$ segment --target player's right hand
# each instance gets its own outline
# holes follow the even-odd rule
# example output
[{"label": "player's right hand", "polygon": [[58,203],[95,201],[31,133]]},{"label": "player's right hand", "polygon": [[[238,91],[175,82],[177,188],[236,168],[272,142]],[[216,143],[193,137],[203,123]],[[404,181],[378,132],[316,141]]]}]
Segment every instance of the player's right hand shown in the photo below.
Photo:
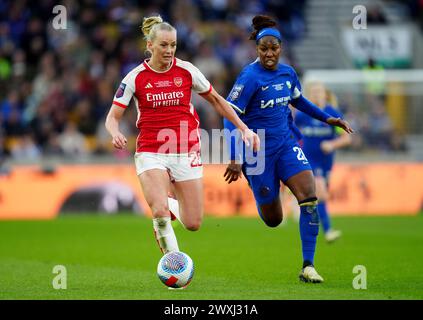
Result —
[{"label": "player's right hand", "polygon": [[241,130],[242,135],[242,139],[245,143],[247,147],[250,147],[256,152],[260,150],[260,139],[258,135],[248,128],[242,131]]},{"label": "player's right hand", "polygon": [[241,171],[242,166],[241,164],[233,163],[228,164],[228,165],[224,174],[225,181],[229,182],[227,183],[229,184],[234,181],[236,181],[240,178],[242,178],[242,169]]},{"label": "player's right hand", "polygon": [[348,122],[340,118],[337,118],[331,117],[327,119],[327,123],[333,126],[337,126],[340,127],[349,134],[354,133],[354,131],[351,127]]},{"label": "player's right hand", "polygon": [[127,143],[127,139],[126,138],[122,133],[118,132],[117,134],[113,135],[112,139],[112,143],[114,147],[118,149],[122,149],[126,147]]}]

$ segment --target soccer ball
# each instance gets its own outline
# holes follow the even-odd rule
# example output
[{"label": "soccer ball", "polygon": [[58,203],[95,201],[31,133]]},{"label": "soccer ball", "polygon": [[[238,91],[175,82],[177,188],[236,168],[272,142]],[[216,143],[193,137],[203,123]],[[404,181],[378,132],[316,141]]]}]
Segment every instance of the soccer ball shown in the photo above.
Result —
[{"label": "soccer ball", "polygon": [[187,254],[177,251],[173,251],[165,254],[159,261],[157,269],[157,273],[159,278],[166,286],[174,288],[178,288],[185,287],[189,284],[192,279],[194,272],[194,265],[192,260]]}]

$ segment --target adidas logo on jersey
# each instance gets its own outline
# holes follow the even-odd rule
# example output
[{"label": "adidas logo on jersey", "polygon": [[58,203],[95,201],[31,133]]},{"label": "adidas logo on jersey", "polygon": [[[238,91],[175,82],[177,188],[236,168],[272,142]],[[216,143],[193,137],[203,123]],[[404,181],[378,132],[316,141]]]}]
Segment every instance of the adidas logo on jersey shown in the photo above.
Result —
[{"label": "adidas logo on jersey", "polygon": [[150,84],[152,83],[146,83],[148,84],[144,87],[147,88],[152,88],[154,87]]}]

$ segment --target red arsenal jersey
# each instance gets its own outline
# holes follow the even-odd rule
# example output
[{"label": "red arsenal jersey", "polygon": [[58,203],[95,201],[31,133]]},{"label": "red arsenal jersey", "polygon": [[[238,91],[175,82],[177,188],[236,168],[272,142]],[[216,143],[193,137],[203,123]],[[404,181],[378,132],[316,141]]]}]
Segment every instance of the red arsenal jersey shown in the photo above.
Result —
[{"label": "red arsenal jersey", "polygon": [[137,138],[137,152],[171,153],[187,153],[200,150],[199,118],[191,101],[192,90],[200,94],[208,94],[212,89],[211,85],[202,73],[192,63],[175,58],[167,71],[161,72],[154,70],[147,64],[147,60],[129,72],[122,81],[115,95],[113,104],[126,109],[133,97],[135,101],[138,113],[136,125],[140,132]]}]

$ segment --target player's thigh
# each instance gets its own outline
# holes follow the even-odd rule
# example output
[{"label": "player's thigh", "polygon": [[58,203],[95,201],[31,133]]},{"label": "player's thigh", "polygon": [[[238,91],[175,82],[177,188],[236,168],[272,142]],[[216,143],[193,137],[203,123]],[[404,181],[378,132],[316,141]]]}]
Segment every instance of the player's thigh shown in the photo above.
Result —
[{"label": "player's thigh", "polygon": [[203,182],[202,178],[193,179],[182,181],[175,181],[173,184],[173,188],[179,203],[180,209],[180,214],[182,222],[187,229],[192,230],[198,230],[201,225],[203,217]]},{"label": "player's thigh", "polygon": [[152,211],[153,217],[164,217],[169,216],[167,197],[168,199],[169,176],[166,170],[160,169],[152,169],[143,172],[138,176],[143,192],[145,198]]},{"label": "player's thigh", "polygon": [[316,197],[316,193],[315,180],[313,174],[311,170],[304,170],[292,176],[286,181],[284,182],[289,188],[295,196],[299,202],[307,199]]},{"label": "player's thigh", "polygon": [[275,162],[278,157],[270,156],[265,158],[265,166],[260,170],[253,171],[255,168],[249,171],[248,163],[243,165],[243,171],[245,176],[246,176],[255,198],[257,205],[260,210],[260,215],[267,226],[274,227],[281,223],[283,217],[282,208],[279,195],[280,193],[280,181],[276,171]]},{"label": "player's thigh", "polygon": [[277,164],[277,169],[278,175],[283,182],[293,193],[299,202],[309,198],[316,197],[315,182],[311,167],[302,150],[297,143],[289,143],[289,141],[280,154]]},{"label": "player's thigh", "polygon": [[280,181],[276,171],[275,163],[278,157],[273,155],[271,156],[266,156],[265,161],[264,160],[265,165],[260,168],[254,163],[250,163],[244,162],[242,169],[244,175],[248,181],[249,185],[252,190],[255,199],[258,205],[269,204],[273,202],[277,198],[279,198],[280,185]]}]

